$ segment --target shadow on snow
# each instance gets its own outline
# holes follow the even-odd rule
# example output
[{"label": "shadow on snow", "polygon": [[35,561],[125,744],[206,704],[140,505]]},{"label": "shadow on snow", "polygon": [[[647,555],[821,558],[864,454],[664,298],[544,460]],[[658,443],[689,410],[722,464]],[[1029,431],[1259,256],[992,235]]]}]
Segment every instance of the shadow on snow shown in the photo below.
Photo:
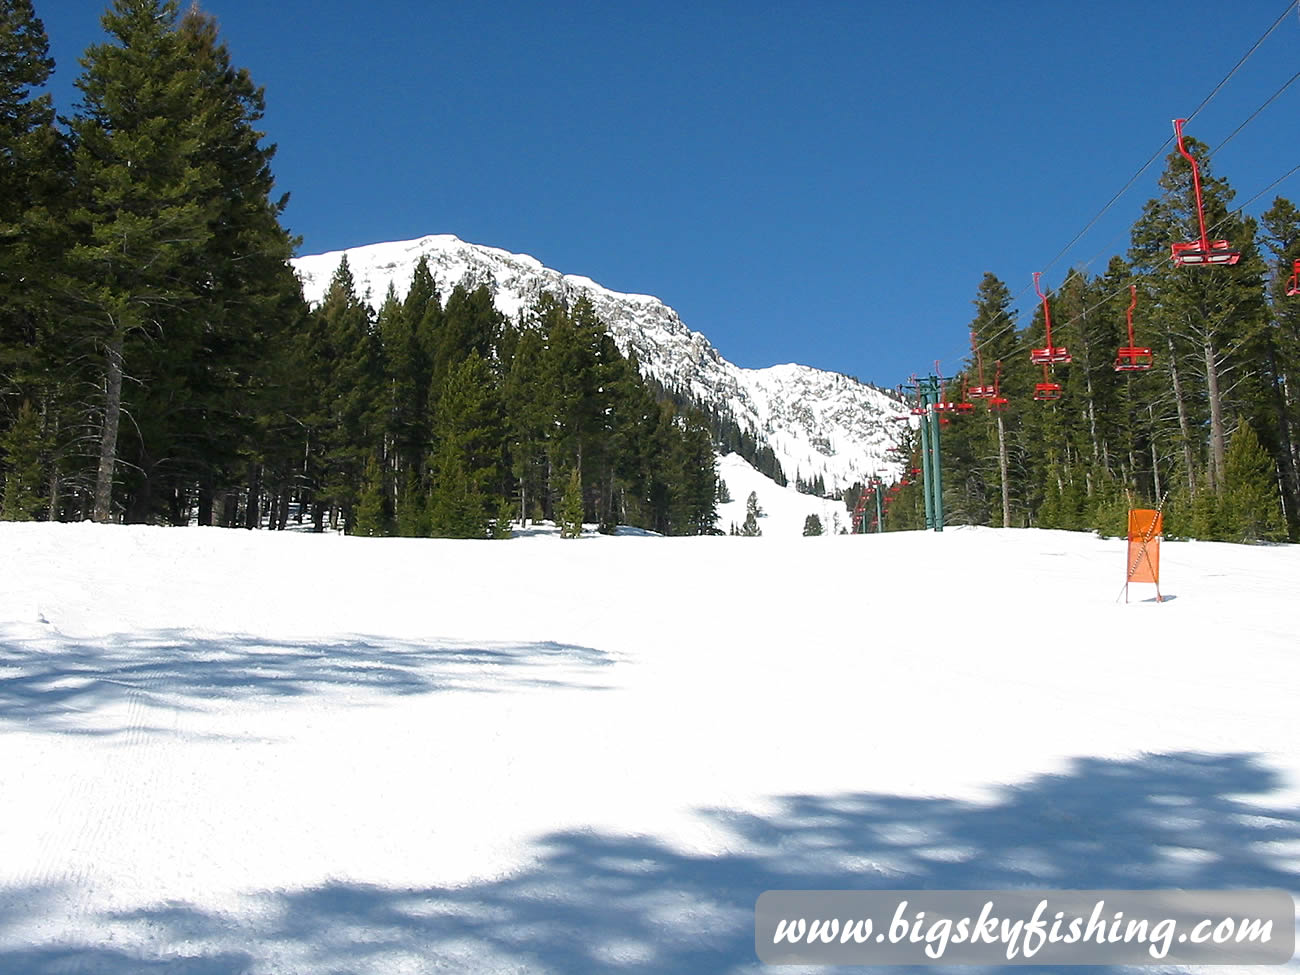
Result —
[{"label": "shadow on snow", "polygon": [[[48,640],[0,639],[0,721],[13,722],[26,729],[106,736],[127,730],[94,722],[95,712],[119,702],[185,710],[202,707],[205,700],[263,696],[298,696],[327,691],[356,689],[408,695],[450,690],[490,691],[513,687],[576,687],[602,689],[593,674],[615,661],[608,653],[590,648],[552,642],[518,643],[475,643],[441,640],[422,642],[362,636],[326,641],[279,641],[244,635],[197,637],[182,630],[161,630],[86,640],[61,639],[56,649],[48,649]],[[157,729],[134,727],[138,733]]]},{"label": "shadow on snow", "polygon": [[[1297,890],[1300,823],[1296,809],[1270,807],[1265,798],[1283,784],[1276,773],[1249,754],[1175,753],[1122,761],[1080,758],[1063,774],[1043,775],[1004,790],[988,804],[868,793],[783,796],[772,815],[722,809],[703,812],[732,835],[731,852],[710,856],[683,853],[654,838],[566,830],[540,838],[534,865],[505,879],[457,888],[392,889],[349,882],[265,895],[264,910],[246,921],[208,915],[198,908],[174,904],[86,921],[99,925],[126,925],[157,951],[128,957],[108,944],[0,950],[0,970],[49,975],[65,972],[268,973],[284,970],[373,973],[396,970],[395,959],[415,960],[412,970],[733,974],[762,971],[753,951],[753,907],[759,894],[767,889],[1194,888],[1273,887]],[[30,918],[41,892],[17,892],[0,903],[0,944],[13,941],[6,930]]]}]

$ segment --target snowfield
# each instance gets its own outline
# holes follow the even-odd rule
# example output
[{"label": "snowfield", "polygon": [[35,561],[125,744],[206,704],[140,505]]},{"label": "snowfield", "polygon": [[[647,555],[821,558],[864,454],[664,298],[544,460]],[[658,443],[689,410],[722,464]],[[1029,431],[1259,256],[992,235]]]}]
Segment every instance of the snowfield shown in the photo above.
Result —
[{"label": "snowfield", "polygon": [[759,538],[592,537],[565,542],[544,531],[500,542],[352,538],[197,528],[0,524],[0,973],[25,973],[633,973],[754,973],[753,904],[764,889],[1276,887],[1300,891],[1299,548],[1165,543],[1161,605],[1143,585],[1123,604],[1124,542],[1068,532],[976,530],[810,538],[767,531]]}]

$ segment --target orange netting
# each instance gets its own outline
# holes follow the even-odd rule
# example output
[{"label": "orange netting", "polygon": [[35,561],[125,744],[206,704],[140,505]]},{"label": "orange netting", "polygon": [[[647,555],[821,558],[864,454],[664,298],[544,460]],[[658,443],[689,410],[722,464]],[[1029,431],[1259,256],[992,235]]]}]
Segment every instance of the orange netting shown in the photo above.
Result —
[{"label": "orange netting", "polygon": [[1128,532],[1128,574],[1126,582],[1159,583],[1159,546],[1162,527],[1162,514],[1156,510],[1138,509],[1129,511]]}]

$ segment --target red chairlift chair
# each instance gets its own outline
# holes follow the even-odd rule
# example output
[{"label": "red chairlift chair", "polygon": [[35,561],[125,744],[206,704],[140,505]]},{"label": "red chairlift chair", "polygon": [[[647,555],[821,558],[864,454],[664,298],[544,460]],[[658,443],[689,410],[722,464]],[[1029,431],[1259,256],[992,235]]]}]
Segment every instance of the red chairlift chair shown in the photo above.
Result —
[{"label": "red chairlift chair", "polygon": [[1040,284],[1041,272],[1034,272],[1033,277],[1035,290],[1042,300],[1044,312],[1046,343],[1045,348],[1031,349],[1031,361],[1037,364],[1066,364],[1072,362],[1072,357],[1065,347],[1057,347],[1053,345],[1052,340],[1050,310],[1047,296],[1041,291]]},{"label": "red chairlift chair", "polygon": [[[945,425],[948,421],[946,414],[961,414],[958,402],[948,400],[946,394],[946,383],[939,374],[940,389],[938,401],[933,404],[933,409],[940,414],[940,423]],[[934,372],[939,373],[939,364],[936,360]]]},{"label": "red chairlift chair", "polygon": [[928,409],[924,404],[921,390],[914,373],[911,379],[912,383],[916,386],[916,405],[910,409],[910,415],[920,416],[924,416],[928,413]]},{"label": "red chairlift chair", "polygon": [[1176,135],[1178,152],[1189,162],[1192,170],[1194,191],[1200,234],[1198,241],[1171,244],[1171,259],[1176,266],[1235,265],[1240,258],[1240,252],[1232,251],[1228,240],[1209,240],[1205,222],[1198,163],[1184,146],[1182,129],[1186,119],[1174,119],[1173,123]]},{"label": "red chairlift chair", "polygon": [[1293,272],[1290,279],[1286,295],[1292,297],[1300,295],[1300,259],[1294,262]]},{"label": "red chairlift chair", "polygon": [[1062,394],[1062,387],[1051,380],[1047,364],[1043,363],[1043,381],[1035,385],[1033,400],[1041,402],[1047,402],[1059,400]]},{"label": "red chairlift chair", "polygon": [[975,404],[969,401],[969,388],[963,381],[963,395],[962,399],[954,404],[954,410],[957,415],[965,416],[973,414],[975,410]]},{"label": "red chairlift chair", "polygon": [[1127,372],[1148,371],[1153,365],[1153,354],[1150,348],[1136,347],[1134,343],[1133,312],[1137,302],[1136,285],[1130,284],[1131,300],[1127,310],[1128,335],[1129,345],[1118,349],[1114,367],[1116,372]]},{"label": "red chairlift chair", "polygon": [[970,386],[966,391],[967,397],[971,399],[990,399],[997,395],[996,385],[985,385],[981,354],[977,346],[975,330],[971,329],[971,342],[972,350],[977,366],[978,385]]},{"label": "red chairlift chair", "polygon": [[1000,376],[1002,369],[1002,364],[999,359],[996,364],[996,369],[993,387],[993,396],[989,398],[988,403],[990,411],[1000,413],[1005,411],[1009,403],[1008,399],[1000,394]]}]

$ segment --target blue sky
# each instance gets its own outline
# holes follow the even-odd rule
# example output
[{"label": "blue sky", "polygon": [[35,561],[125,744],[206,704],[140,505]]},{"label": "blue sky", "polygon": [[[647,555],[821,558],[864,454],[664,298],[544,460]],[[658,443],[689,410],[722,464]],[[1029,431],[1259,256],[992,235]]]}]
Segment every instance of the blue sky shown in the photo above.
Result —
[{"label": "blue sky", "polygon": [[[1065,257],[1046,267],[1171,134],[1170,119],[1190,113],[1285,10],[1282,0],[1098,0],[1092,3],[994,2],[675,2],[432,3],[392,0],[205,0],[234,56],[267,91],[267,138],[280,146],[274,167],[280,190],[292,193],[286,223],[303,238],[302,254],[440,232],[534,256],[552,268],[588,276],[615,290],[658,295],[738,365],[756,367],[794,360],[891,386],[940,358],[949,373],[966,353],[975,287],[986,270],[1004,278],[1027,315],[1033,308],[1032,271],[1054,286],[1070,265],[1102,270],[1109,255],[1127,250],[1127,230],[1156,189],[1157,163]],[[1299,82],[1228,144],[1213,162],[1245,202],[1300,161]],[[1186,131],[1214,147],[1296,72],[1300,15],[1293,11]],[[79,56],[101,37],[98,1],[35,0],[58,64],[52,89],[63,113],[73,110]],[[1300,201],[1299,173],[1247,208],[1257,215],[1278,194]]]}]

